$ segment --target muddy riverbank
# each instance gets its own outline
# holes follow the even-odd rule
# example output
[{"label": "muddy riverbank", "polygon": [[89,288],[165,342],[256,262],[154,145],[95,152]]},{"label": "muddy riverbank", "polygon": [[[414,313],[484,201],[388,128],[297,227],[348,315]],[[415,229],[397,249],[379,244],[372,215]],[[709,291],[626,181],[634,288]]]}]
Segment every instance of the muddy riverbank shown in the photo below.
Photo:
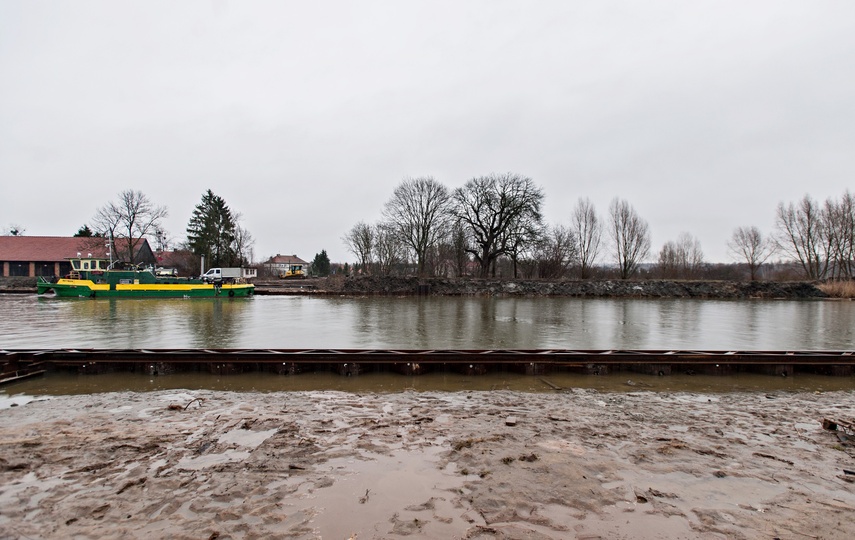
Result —
[{"label": "muddy riverbank", "polygon": [[802,393],[602,393],[588,389],[541,395],[506,391],[484,392],[360,394],[333,392],[245,393],[176,390],[145,393],[113,393],[43,398],[8,396],[0,401],[0,538],[278,538],[297,539],[464,538],[471,539],[656,538],[660,539],[843,538],[855,537],[855,496],[853,447],[822,427],[822,418],[842,418],[853,413],[854,392]]}]

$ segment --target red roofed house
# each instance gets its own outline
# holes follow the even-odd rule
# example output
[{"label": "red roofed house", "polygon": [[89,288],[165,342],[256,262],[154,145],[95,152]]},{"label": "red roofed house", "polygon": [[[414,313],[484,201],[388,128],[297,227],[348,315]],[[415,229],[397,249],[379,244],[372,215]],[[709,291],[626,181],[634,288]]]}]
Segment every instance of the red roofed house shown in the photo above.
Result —
[{"label": "red roofed house", "polygon": [[[0,236],[0,265],[2,265],[2,276],[62,276],[71,272],[70,257],[87,256],[109,258],[107,240],[102,237],[49,237],[27,236]],[[147,241],[143,239],[137,246],[137,251],[134,258],[137,263],[155,264],[155,257]],[[117,242],[118,248],[124,242]]]},{"label": "red roofed house", "polygon": [[282,255],[278,254],[262,264],[268,271],[275,276],[284,277],[301,277],[307,274],[309,263],[301,259],[295,255]]}]

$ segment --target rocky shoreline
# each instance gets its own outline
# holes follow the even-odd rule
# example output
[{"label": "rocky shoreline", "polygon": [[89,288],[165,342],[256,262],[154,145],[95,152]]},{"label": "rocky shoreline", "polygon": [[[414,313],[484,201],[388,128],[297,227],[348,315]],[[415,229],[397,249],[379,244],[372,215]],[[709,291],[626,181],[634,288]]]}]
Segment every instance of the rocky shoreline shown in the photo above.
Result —
[{"label": "rocky shoreline", "polygon": [[[357,296],[372,295],[491,296],[610,298],[691,298],[714,299],[816,299],[829,297],[813,282],[768,282],[647,280],[564,280],[558,281],[509,279],[443,278],[420,278],[409,276],[349,276],[345,278],[314,278],[298,280],[256,280],[256,292],[260,295],[336,295]],[[36,278],[22,277],[0,277],[0,293],[33,294],[36,290]]]},{"label": "rocky shoreline", "polygon": [[575,297],[660,298],[699,298],[722,299],[770,298],[792,299],[825,298],[826,294],[811,282],[762,282],[706,281],[638,280],[587,280],[557,281],[490,279],[456,279],[438,278],[420,279],[413,277],[380,277],[367,276],[346,278],[340,291],[345,294],[385,294],[389,295],[424,294],[443,296],[548,296]]}]

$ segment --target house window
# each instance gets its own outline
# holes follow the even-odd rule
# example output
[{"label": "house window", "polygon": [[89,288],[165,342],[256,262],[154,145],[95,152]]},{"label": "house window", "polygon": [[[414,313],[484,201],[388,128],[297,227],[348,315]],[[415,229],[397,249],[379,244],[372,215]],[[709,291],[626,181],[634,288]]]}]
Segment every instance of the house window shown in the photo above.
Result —
[{"label": "house window", "polygon": [[35,262],[35,276],[54,276],[55,267],[54,263],[50,262]]},{"label": "house window", "polygon": [[9,263],[9,276],[21,277],[25,277],[29,276],[29,262],[24,262],[13,261]]}]

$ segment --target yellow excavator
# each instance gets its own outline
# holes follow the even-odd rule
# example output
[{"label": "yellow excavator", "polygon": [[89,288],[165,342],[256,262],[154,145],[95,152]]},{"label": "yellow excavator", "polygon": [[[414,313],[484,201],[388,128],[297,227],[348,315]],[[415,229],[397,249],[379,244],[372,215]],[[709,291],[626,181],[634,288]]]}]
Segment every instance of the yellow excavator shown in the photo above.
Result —
[{"label": "yellow excavator", "polygon": [[306,277],[302,264],[293,264],[287,266],[285,270],[280,271],[278,277],[281,279],[302,278]]}]

